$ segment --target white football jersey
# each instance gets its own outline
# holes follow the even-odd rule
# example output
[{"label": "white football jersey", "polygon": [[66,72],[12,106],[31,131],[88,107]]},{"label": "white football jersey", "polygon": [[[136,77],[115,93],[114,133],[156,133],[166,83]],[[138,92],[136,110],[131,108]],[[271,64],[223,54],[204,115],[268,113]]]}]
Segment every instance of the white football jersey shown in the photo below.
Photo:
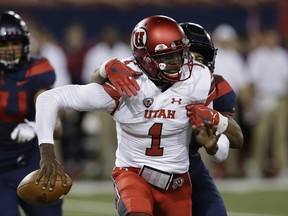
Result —
[{"label": "white football jersey", "polygon": [[[114,114],[114,118],[117,123],[117,128],[118,148],[116,154],[116,166],[121,167],[142,167],[146,165],[165,171],[173,173],[183,173],[187,171],[189,166],[188,151],[188,146],[190,142],[191,132],[191,127],[187,115],[186,104],[205,102],[210,90],[211,82],[211,78],[209,70],[199,65],[194,65],[192,75],[188,80],[173,84],[170,88],[163,92],[144,74],[136,80],[140,86],[140,90],[137,95],[130,98],[125,96],[120,99],[120,103],[118,108]],[[140,71],[140,68],[130,62],[129,66],[136,71]]]},{"label": "white football jersey", "polygon": [[[43,93],[37,98],[36,109],[36,124],[39,143],[49,143],[53,144],[53,133],[56,122],[58,110],[62,108],[72,108],[81,111],[95,110],[96,109],[111,112],[115,109],[115,104],[118,104],[116,111],[112,114],[117,123],[117,130],[118,146],[116,154],[116,161],[115,165],[119,167],[132,167],[141,168],[145,165],[164,171],[174,173],[183,173],[187,171],[189,166],[188,151],[192,129],[187,116],[186,105],[193,103],[204,103],[208,96],[211,84],[211,74],[208,68],[201,65],[194,64],[192,74],[190,78],[184,81],[174,83],[170,88],[163,92],[144,74],[137,79],[140,89],[137,96],[129,97],[125,95],[121,97],[119,103],[115,103],[114,99],[105,91],[102,85],[95,83],[84,85],[70,85],[52,89]],[[136,71],[141,71],[140,68],[131,62],[129,66]],[[183,67],[182,74],[187,74],[188,68]]]}]

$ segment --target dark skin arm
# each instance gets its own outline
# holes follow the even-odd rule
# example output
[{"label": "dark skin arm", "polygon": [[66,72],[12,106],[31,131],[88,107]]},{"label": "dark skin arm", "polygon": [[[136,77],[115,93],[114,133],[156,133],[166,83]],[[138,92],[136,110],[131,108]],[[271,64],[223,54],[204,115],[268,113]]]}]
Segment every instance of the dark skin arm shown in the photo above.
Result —
[{"label": "dark skin arm", "polygon": [[[40,148],[40,156],[41,154],[40,167],[41,171],[37,177],[35,183],[38,184],[41,178],[44,177],[44,181],[42,186],[44,190],[48,187],[51,192],[54,189],[57,173],[60,174],[61,178],[62,178],[63,186],[65,187],[67,182],[65,174],[64,169],[61,164],[57,161],[54,150],[54,145],[52,144],[41,144],[39,148]],[[55,141],[61,138],[63,131],[62,124],[60,119],[58,116],[57,121],[55,127],[53,136],[54,136]],[[36,100],[39,95],[46,90],[41,90],[39,91],[38,91],[34,98],[34,102],[36,105]],[[51,173],[52,173],[51,177],[49,177],[50,172]],[[48,186],[48,184],[49,179],[50,181]]]},{"label": "dark skin arm", "polygon": [[210,122],[205,122],[200,126],[202,127],[197,127],[196,125],[192,125],[193,133],[195,134],[197,142],[202,146],[204,147],[206,151],[209,155],[213,155],[217,153],[218,147],[217,142],[221,134],[216,135],[216,129],[212,123]]},{"label": "dark skin arm", "polygon": [[[40,145],[40,155],[41,153],[40,168],[41,170],[39,174],[36,179],[36,183],[39,183],[41,178],[45,179],[44,180],[43,185],[43,189],[48,187],[50,191],[54,189],[57,174],[62,178],[63,186],[66,186],[67,181],[64,170],[63,166],[60,164],[55,155],[54,145],[49,143],[44,143]],[[122,89],[128,96],[137,95],[137,90],[139,87],[138,83],[130,76],[138,76],[142,75],[142,73],[134,71],[121,62],[115,59],[108,62],[105,67],[108,78],[114,86],[118,86],[119,95],[123,95]],[[91,78],[91,82],[95,82],[99,84],[103,84],[103,83],[108,80],[99,75],[99,68],[94,73]],[[109,75],[110,73],[115,76],[110,77]],[[54,134],[55,137],[55,131]]]},{"label": "dark skin arm", "polygon": [[[55,155],[54,144],[44,143],[40,145],[40,153],[41,157],[40,164],[40,168],[41,170],[35,181],[36,184],[39,184],[41,178],[45,178],[42,186],[44,190],[48,187],[51,192],[54,188],[57,175],[60,175],[64,187],[66,187],[67,181],[64,170],[64,168],[57,159]],[[49,186],[48,184],[49,181]]]},{"label": "dark skin arm", "polygon": [[227,115],[227,113],[220,113],[223,115],[227,117],[228,119],[228,126],[226,130],[223,134],[225,134],[227,137],[230,143],[230,148],[233,148],[238,149],[242,148],[244,140],[242,131],[239,125],[238,124],[231,116]]},{"label": "dark skin arm", "polygon": [[[230,113],[226,112],[219,113],[217,110],[212,109],[207,106],[203,104],[190,104],[186,106],[187,111],[187,115],[191,124],[200,127],[203,122],[204,124],[204,121],[210,121],[219,129],[216,129],[225,135],[226,135],[230,143],[230,147],[233,148],[241,148],[243,144],[243,136],[242,131],[240,127],[235,120],[231,117]],[[220,123],[220,119],[222,119],[221,125]]]}]

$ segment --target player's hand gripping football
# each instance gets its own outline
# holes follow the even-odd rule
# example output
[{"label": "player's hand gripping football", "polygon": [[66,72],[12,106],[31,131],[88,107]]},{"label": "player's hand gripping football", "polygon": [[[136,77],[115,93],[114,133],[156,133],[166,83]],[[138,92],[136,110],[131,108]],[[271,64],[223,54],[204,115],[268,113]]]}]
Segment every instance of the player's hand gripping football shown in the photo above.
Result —
[{"label": "player's hand gripping football", "polygon": [[218,148],[217,142],[221,134],[219,132],[217,136],[216,133],[216,127],[210,122],[203,122],[200,127],[196,126],[197,125],[192,125],[193,133],[195,134],[197,142],[202,146],[203,146],[208,154],[213,155],[217,152]]},{"label": "player's hand gripping football", "polygon": [[[137,96],[137,91],[141,90],[139,85],[135,79],[136,79],[144,73],[135,71],[117,59],[112,59],[105,64],[105,69],[106,75],[112,84],[116,89],[119,95],[122,96],[124,92],[125,93],[130,97],[133,95]],[[100,70],[103,70],[103,69],[100,68]],[[100,72],[101,75],[101,71]]]},{"label": "player's hand gripping football", "polygon": [[39,185],[41,178],[44,178],[43,184],[42,186],[44,190],[48,187],[49,190],[52,191],[54,190],[56,179],[58,174],[62,178],[63,187],[66,187],[67,183],[67,181],[63,166],[60,164],[55,155],[54,149],[54,145],[52,144],[48,144],[44,143],[40,145],[40,151],[41,155],[40,166],[41,171],[40,172],[36,179],[35,183]]}]

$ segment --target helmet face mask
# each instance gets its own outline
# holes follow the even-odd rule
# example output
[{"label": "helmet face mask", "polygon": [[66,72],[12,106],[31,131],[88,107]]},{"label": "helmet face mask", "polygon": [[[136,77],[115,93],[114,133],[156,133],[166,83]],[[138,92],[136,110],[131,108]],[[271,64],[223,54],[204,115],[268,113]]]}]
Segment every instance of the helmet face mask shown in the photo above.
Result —
[{"label": "helmet face mask", "polygon": [[159,15],[149,17],[139,22],[131,33],[131,47],[135,58],[140,67],[144,70],[151,80],[160,81],[171,83],[188,79],[191,75],[192,67],[189,67],[190,73],[191,74],[183,76],[182,73],[182,67],[187,64],[192,64],[192,60],[189,56],[189,43],[182,29],[176,21],[168,17]]},{"label": "helmet face mask", "polygon": [[190,44],[189,48],[191,52],[195,52],[200,53],[203,57],[204,58],[202,62],[205,65],[213,72],[215,65],[215,59],[217,54],[217,50],[214,46],[214,44],[210,36],[206,30],[201,26],[195,23],[185,22],[187,23],[181,23],[180,25],[183,29],[188,39]]},{"label": "helmet face mask", "polygon": [[183,59],[184,51],[182,50],[177,50],[173,52],[166,52],[162,54],[156,54],[152,57],[154,58],[159,72],[158,77],[159,75],[161,79],[167,80],[171,82],[180,81],[181,75],[182,70],[181,69],[183,65]]},{"label": "helmet face mask", "polygon": [[20,16],[12,11],[7,11],[0,14],[0,68],[4,70],[13,70],[17,68],[24,62],[27,60],[30,49],[30,41],[29,39],[30,33],[25,23]]},{"label": "helmet face mask", "polygon": [[7,65],[7,66],[11,65],[15,65],[19,63],[22,56],[23,45],[22,40],[18,39],[17,40],[13,40],[7,39],[9,40],[0,40],[0,64]]}]

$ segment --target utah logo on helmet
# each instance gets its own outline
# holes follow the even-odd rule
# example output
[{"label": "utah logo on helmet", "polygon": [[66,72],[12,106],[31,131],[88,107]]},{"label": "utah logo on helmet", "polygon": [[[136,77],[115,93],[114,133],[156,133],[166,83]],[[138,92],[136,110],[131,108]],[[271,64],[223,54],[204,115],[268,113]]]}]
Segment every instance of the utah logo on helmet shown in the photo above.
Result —
[{"label": "utah logo on helmet", "polygon": [[169,17],[161,15],[156,15],[145,18],[136,25],[131,34],[131,47],[136,60],[139,65],[149,77],[152,80],[167,82],[172,83],[188,79],[191,75],[192,67],[187,67],[190,73],[186,76],[183,76],[181,68],[185,65],[192,66],[192,59],[189,53],[189,45],[188,40],[181,26],[173,19]]}]

